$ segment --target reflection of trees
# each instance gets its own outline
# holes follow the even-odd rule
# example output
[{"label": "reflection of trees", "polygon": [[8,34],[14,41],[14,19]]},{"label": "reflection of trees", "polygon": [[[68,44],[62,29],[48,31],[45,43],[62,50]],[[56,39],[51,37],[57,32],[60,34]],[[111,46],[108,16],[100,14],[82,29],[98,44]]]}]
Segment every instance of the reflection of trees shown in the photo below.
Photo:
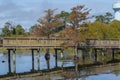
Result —
[{"label": "reflection of trees", "polygon": [[117,76],[119,76],[120,75],[120,71],[113,71],[112,73]]},{"label": "reflection of trees", "polygon": [[81,80],[86,80],[86,78],[84,77],[82,77]]}]

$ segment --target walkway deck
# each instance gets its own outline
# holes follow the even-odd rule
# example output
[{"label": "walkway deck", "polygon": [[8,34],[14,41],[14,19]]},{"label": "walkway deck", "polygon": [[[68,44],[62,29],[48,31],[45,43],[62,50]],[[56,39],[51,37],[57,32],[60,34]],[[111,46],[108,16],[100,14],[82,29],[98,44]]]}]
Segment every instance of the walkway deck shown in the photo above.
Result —
[{"label": "walkway deck", "polygon": [[58,39],[52,38],[48,39],[44,38],[4,38],[2,39],[1,40],[1,47],[6,48],[19,48],[24,49],[29,48],[27,49],[32,48],[61,48],[65,42],[71,41],[68,39]]},{"label": "walkway deck", "polygon": [[86,45],[87,47],[96,48],[109,48],[112,49],[110,48],[120,49],[120,39],[105,39],[101,40],[95,39],[89,39],[88,41],[87,39]]},{"label": "walkway deck", "polygon": [[[29,48],[27,49],[34,48],[59,48],[63,47],[63,44],[68,43],[66,42],[72,43],[72,40],[68,39],[62,39],[58,38],[60,39],[56,38],[58,39],[54,38],[47,39],[45,38],[2,38],[0,41],[0,43],[1,47],[6,48],[19,48],[24,49]],[[89,40],[85,40],[87,41],[83,43],[79,42],[81,43],[76,47],[81,48],[113,48],[120,49],[120,39],[105,39],[101,40],[95,39],[87,39]],[[74,45],[71,47],[75,47]]]}]

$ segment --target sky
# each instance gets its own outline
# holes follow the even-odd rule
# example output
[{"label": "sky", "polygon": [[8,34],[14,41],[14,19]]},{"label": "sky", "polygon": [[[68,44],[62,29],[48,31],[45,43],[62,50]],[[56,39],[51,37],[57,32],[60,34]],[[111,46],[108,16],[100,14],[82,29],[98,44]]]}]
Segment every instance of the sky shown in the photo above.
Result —
[{"label": "sky", "polygon": [[0,28],[2,28],[4,26],[5,22],[10,22],[15,25],[19,24],[23,26],[26,29],[28,29],[35,24],[37,24],[37,20],[44,15],[44,10],[51,9],[57,9],[56,13],[57,12],[59,12],[63,10],[66,11],[70,11],[71,8],[78,5],[85,5],[86,8],[92,9],[90,13],[90,15],[98,15],[103,14],[107,12],[112,12],[110,13],[114,14],[114,12],[112,8],[113,3],[117,1],[118,0],[0,0]]}]

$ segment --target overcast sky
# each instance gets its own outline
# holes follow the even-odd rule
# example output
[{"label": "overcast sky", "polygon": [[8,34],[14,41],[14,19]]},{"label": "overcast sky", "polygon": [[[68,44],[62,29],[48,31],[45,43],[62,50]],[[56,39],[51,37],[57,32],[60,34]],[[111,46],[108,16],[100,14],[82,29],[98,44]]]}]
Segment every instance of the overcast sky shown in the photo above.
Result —
[{"label": "overcast sky", "polygon": [[58,12],[62,10],[69,11],[70,11],[70,8],[77,5],[85,5],[87,8],[92,9],[91,13],[89,14],[93,15],[97,15],[102,14],[106,12],[109,12],[114,13],[113,9],[112,8],[112,4],[116,1],[118,0],[0,0],[0,28],[3,27],[4,23],[8,21],[11,22],[16,25],[16,24],[20,24],[26,29],[37,23],[38,18],[40,18],[43,14],[44,10],[51,8],[49,9],[56,9],[57,7],[58,11]]}]

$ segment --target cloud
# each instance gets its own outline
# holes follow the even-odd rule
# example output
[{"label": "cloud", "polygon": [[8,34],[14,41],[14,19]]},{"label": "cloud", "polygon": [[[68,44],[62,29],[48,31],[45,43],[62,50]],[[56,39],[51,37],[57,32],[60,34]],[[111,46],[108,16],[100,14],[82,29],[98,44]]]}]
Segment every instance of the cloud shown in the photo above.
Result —
[{"label": "cloud", "polygon": [[95,14],[96,15],[101,13],[101,14],[108,11],[112,11],[112,3],[115,1],[111,0],[107,1],[103,0],[2,0],[2,1],[0,0],[0,25],[3,25],[5,22],[10,21],[14,22],[16,24],[20,24],[24,26],[25,27],[29,27],[37,23],[38,18],[39,18],[44,15],[44,13],[43,15],[44,10],[49,9],[54,9],[58,8],[58,12],[62,11],[60,10],[70,11],[70,8],[77,5],[84,5],[89,8],[92,9],[91,14]]},{"label": "cloud", "polygon": [[36,11],[33,9],[28,8],[22,5],[18,5],[18,4],[11,1],[12,0],[6,0],[8,1],[4,0],[3,0],[1,4],[0,5],[0,13],[1,11],[0,16],[0,24],[4,25],[2,24],[8,21],[11,21],[16,23],[17,24],[22,24],[24,26],[28,26],[26,25],[31,26],[28,24],[30,24],[33,23],[31,24],[35,23],[36,20],[35,20],[38,16],[37,17],[38,14],[36,13],[40,12],[36,10]]}]

